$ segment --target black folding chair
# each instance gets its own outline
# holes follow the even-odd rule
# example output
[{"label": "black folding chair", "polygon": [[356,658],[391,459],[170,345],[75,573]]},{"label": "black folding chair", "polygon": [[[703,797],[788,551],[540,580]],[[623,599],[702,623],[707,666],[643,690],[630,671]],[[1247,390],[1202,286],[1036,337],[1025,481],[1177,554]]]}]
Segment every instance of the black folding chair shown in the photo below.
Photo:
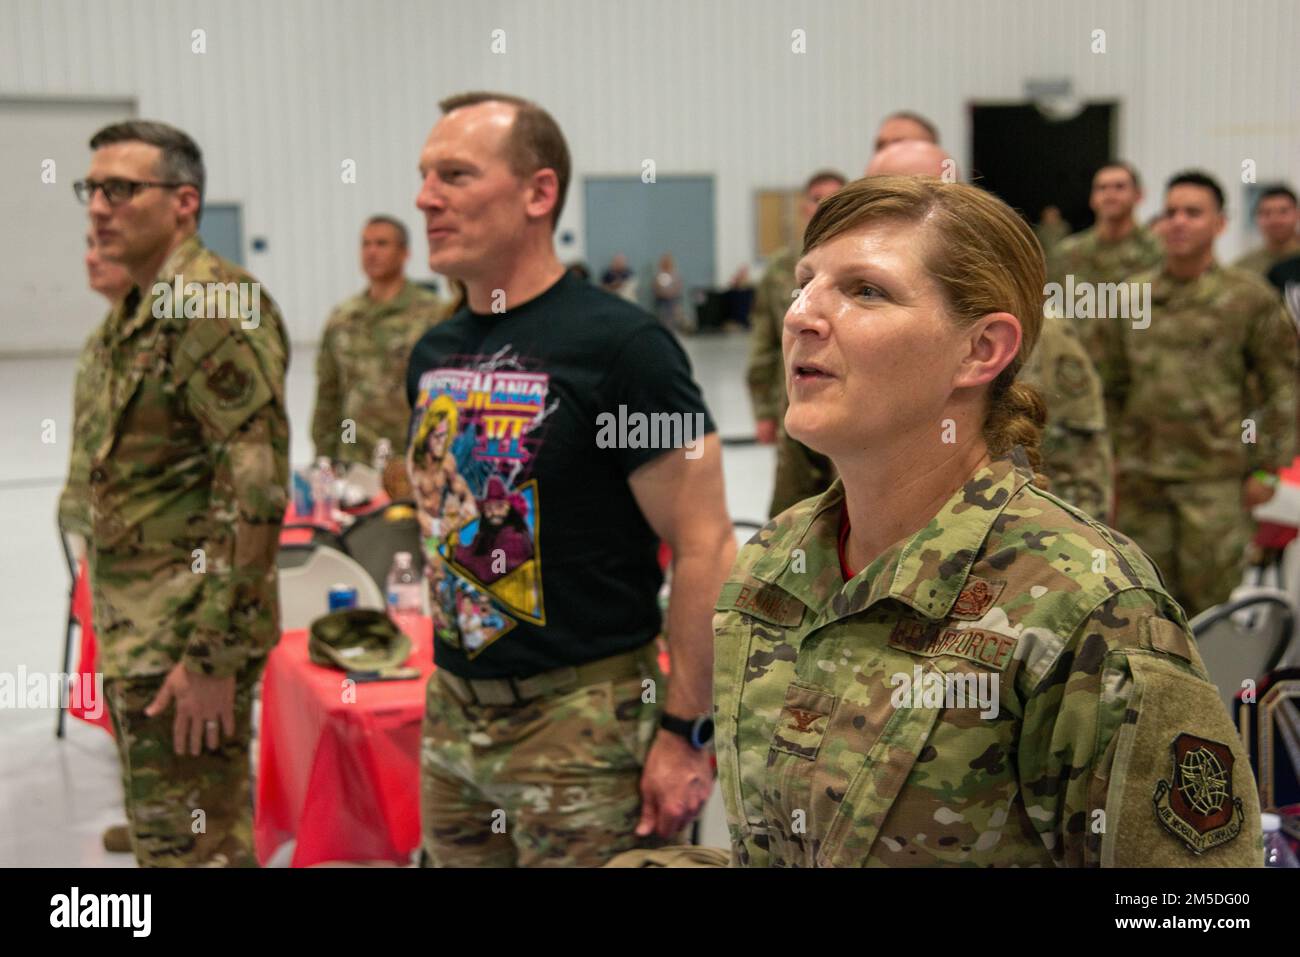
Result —
[{"label": "black folding chair", "polygon": [[[1202,658],[1228,709],[1244,678],[1259,679],[1274,670],[1286,656],[1295,632],[1296,614],[1294,605],[1284,592],[1268,589],[1215,606],[1196,616],[1189,623]],[[1232,616],[1244,610],[1250,611],[1248,624],[1244,626]]]},{"label": "black folding chair", "polygon": [[[74,601],[78,572],[78,564],[69,545],[67,534],[56,519],[57,534],[63,551],[69,574],[69,584],[63,636],[63,658],[62,673],[67,676],[71,673],[74,636],[74,631],[79,635],[79,627],[74,614]],[[65,735],[65,723],[66,709],[64,699],[61,695],[56,720],[56,738],[62,739]]]},{"label": "black folding chair", "polygon": [[404,551],[411,553],[415,572],[422,574],[424,565],[420,531],[414,502],[410,500],[397,500],[359,517],[341,535],[342,550],[363,566],[383,592],[386,588],[386,580],[396,553]]},{"label": "black folding chair", "polygon": [[305,563],[316,548],[321,546],[330,547],[340,551],[344,551],[340,535],[331,529],[309,522],[296,522],[283,525],[281,531],[307,529],[311,531],[310,541],[301,543],[280,543],[276,566],[283,569],[297,567]]}]

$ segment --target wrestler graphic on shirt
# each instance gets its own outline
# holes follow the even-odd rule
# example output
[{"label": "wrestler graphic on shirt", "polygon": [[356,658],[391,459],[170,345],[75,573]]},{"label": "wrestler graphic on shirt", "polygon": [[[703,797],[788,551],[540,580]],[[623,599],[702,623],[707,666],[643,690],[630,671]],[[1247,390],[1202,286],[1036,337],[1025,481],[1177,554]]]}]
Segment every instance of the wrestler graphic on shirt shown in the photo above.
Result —
[{"label": "wrestler graphic on shirt", "polygon": [[492,607],[489,601],[479,593],[466,590],[460,593],[457,600],[457,619],[464,648],[470,651],[476,650],[496,634],[505,624],[504,620]]},{"label": "wrestler graphic on shirt", "polygon": [[528,504],[522,495],[507,493],[504,482],[497,476],[492,476],[488,482],[485,496],[477,503],[481,518],[474,539],[467,545],[457,546],[453,553],[455,560],[484,584],[489,584],[508,574],[533,556],[533,544],[526,520]]},{"label": "wrestler graphic on shirt", "polygon": [[454,401],[448,395],[438,395],[429,405],[422,415],[411,450],[411,472],[418,503],[420,527],[424,536],[453,547],[459,543],[459,530],[478,515],[477,508],[468,485],[459,472],[452,445],[458,433],[459,412]]}]

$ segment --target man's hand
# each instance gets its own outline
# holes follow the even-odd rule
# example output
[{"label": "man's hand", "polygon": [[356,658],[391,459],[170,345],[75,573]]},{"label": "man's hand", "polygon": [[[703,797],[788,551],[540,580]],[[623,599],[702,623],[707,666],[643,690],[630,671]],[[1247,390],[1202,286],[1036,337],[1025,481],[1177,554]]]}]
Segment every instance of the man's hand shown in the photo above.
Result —
[{"label": "man's hand", "polygon": [[646,837],[653,833],[662,838],[671,839],[696,817],[708,798],[713,784],[713,771],[710,751],[694,749],[685,739],[660,729],[653,740],[640,780],[642,803],[641,817],[635,832],[638,837]]},{"label": "man's hand", "polygon": [[168,674],[159,692],[145,709],[145,714],[151,718],[163,713],[174,700],[176,705],[173,732],[174,753],[178,755],[185,754],[187,741],[191,756],[199,756],[205,740],[208,748],[214,750],[220,746],[223,732],[226,737],[232,737],[235,731],[234,710],[235,677],[216,678],[199,675],[189,671],[179,662]]},{"label": "man's hand", "polygon": [[1264,482],[1252,475],[1247,478],[1243,487],[1243,500],[1247,509],[1251,509],[1270,500],[1276,492],[1274,486]]},{"label": "man's hand", "polygon": [[775,444],[777,437],[777,423],[776,419],[768,418],[756,420],[756,437],[759,444],[770,445]]}]

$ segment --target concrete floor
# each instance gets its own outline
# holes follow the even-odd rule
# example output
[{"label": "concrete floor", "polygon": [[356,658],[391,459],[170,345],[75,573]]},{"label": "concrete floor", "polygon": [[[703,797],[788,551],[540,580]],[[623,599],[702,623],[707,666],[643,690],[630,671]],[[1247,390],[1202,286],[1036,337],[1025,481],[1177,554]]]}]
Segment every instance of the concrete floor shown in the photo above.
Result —
[{"label": "concrete floor", "polygon": [[[67,464],[75,357],[0,360],[0,528],[5,530],[0,563],[0,673],[61,671],[62,637],[68,585],[66,568],[55,530],[55,511]],[[124,821],[116,756],[110,739],[102,730],[69,718],[64,740],[54,738],[56,711],[0,708],[0,866],[134,866],[132,856],[105,853],[99,839],[105,826]],[[744,377],[747,339],[741,334],[685,340],[685,345],[711,411],[724,437],[753,435]],[[734,519],[763,520],[770,495],[775,456],[767,446],[727,447],[724,458],[729,509]],[[314,389],[315,349],[296,347],[287,378],[292,431],[291,462],[297,467],[311,461],[309,428]],[[705,815],[706,843],[726,843],[715,800]]]}]

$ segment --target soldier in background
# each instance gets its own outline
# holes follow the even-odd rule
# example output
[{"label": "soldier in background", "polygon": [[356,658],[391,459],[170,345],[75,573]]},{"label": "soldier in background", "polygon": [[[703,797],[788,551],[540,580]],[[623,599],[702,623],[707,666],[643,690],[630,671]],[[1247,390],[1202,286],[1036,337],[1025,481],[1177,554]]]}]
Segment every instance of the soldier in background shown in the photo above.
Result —
[{"label": "soldier in background", "polygon": [[[103,390],[108,366],[108,344],[114,334],[110,322],[117,313],[111,307],[109,312],[85,341],[77,365],[74,388],[73,423],[68,474],[58,502],[58,524],[77,563],[85,556],[91,532],[89,473],[90,454],[104,434],[106,424],[92,417],[96,396]],[[84,261],[90,287],[115,307],[124,299],[134,285],[130,275],[121,265],[104,259],[93,232],[87,231]],[[127,853],[131,850],[129,828],[125,824],[108,826],[102,837],[104,848],[113,853]]]},{"label": "soldier in background", "polygon": [[916,113],[909,111],[898,111],[886,116],[878,129],[874,144],[874,152],[878,153],[894,143],[904,141],[918,141],[939,144],[939,134],[937,128],[931,121]]},{"label": "soldier in background", "polygon": [[205,180],[201,151],[188,135],[164,123],[132,120],[103,128],[91,140],[90,174],[75,185],[103,255],[127,269],[135,285],[110,318],[105,379],[89,414],[106,427],[90,449],[91,529],[89,552],[95,619],[109,708],[119,749],[133,851],[141,866],[253,865],[249,755],[253,687],[279,634],[276,555],[287,495],[289,431],[283,390],[288,347],[278,309],[250,274],[206,250],[197,234]]},{"label": "soldier in background", "polygon": [[1106,324],[1106,358],[1101,368],[1107,400],[1119,408],[1118,419],[1112,419],[1117,459],[1117,529],[1132,538],[1152,557],[1174,597],[1191,616],[1226,599],[1241,579],[1252,529],[1249,509],[1272,497],[1272,473],[1291,462],[1295,452],[1296,333],[1275,292],[1253,274],[1215,262],[1212,244],[1226,224],[1221,187],[1210,176],[1192,170],[1172,177],[1166,190],[1164,235],[1167,252],[1161,266],[1130,277],[1130,282],[1151,285],[1150,323],[1125,321]]},{"label": "soldier in background", "polygon": [[1047,205],[1041,212],[1039,223],[1034,226],[1034,232],[1040,243],[1046,255],[1050,256],[1058,244],[1069,236],[1072,230],[1070,223],[1064,219],[1059,208],[1054,205]]},{"label": "soldier in background", "polygon": [[1239,258],[1234,264],[1238,268],[1245,269],[1266,278],[1273,266],[1287,259],[1300,255],[1300,238],[1297,234],[1297,227],[1300,222],[1300,210],[1297,206],[1297,196],[1288,186],[1277,184],[1262,191],[1255,207],[1254,220],[1264,243]]},{"label": "soldier in background", "polygon": [[387,439],[396,459],[402,457],[406,447],[410,411],[405,392],[405,373],[413,345],[427,329],[447,315],[444,305],[434,293],[408,280],[403,272],[410,249],[407,227],[393,216],[377,215],[368,219],[361,236],[361,265],[369,280],[368,288],[340,304],[327,321],[317,359],[317,393],[311,433],[317,454],[338,462],[371,464],[379,440]]},{"label": "soldier in background", "polygon": [[[774,253],[756,289],[750,316],[750,352],[747,370],[747,382],[756,423],[757,440],[762,444],[777,444],[777,466],[770,515],[777,514],[803,498],[818,494],[828,486],[833,477],[828,460],[787,437],[780,425],[786,406],[786,387],[782,351],[782,325],[795,291],[794,268],[800,252],[797,245]],[[800,208],[799,234],[821,200],[845,184],[845,177],[834,170],[820,170],[805,182]]]},{"label": "soldier in background", "polygon": [[1100,379],[1073,325],[1045,311],[1039,341],[1021,372],[1021,380],[1039,390],[1048,413],[1041,445],[1044,472],[1050,478],[1050,492],[1105,524],[1110,522],[1114,496],[1114,457]]},{"label": "soldier in background", "polygon": [[[76,559],[83,556],[91,527],[89,477],[89,456],[96,437],[102,435],[103,425],[89,420],[96,394],[102,391],[107,368],[107,345],[113,333],[109,323],[116,311],[111,309],[85,341],[77,365],[74,389],[74,408],[71,450],[67,478],[58,502],[58,523],[62,531],[70,536]],[[104,259],[93,232],[87,231],[85,261],[89,286],[115,307],[124,299],[134,285],[130,275],[121,265]]]},{"label": "soldier in background", "polygon": [[[1097,219],[1093,226],[1061,241],[1048,256],[1047,270],[1048,280],[1065,286],[1067,276],[1073,276],[1074,285],[1086,282],[1095,284],[1119,282],[1132,273],[1153,267],[1161,260],[1162,251],[1156,236],[1135,221],[1134,212],[1142,198],[1139,174],[1131,164],[1117,161],[1102,166],[1094,175],[1088,202]],[[1100,366],[1104,359],[1101,343],[1105,324],[1122,321],[1119,317],[1100,317],[1082,321],[1078,330],[1083,344],[1094,364]]]},{"label": "soldier in background", "polygon": [[[1052,493],[1103,522],[1109,519],[1113,498],[1113,454],[1102,395],[1101,381],[1076,333],[1064,320],[1045,313],[1037,346],[1022,369],[1020,379],[1039,390],[1048,414],[1042,442],[1043,471],[1049,477]],[[876,153],[866,169],[867,175],[920,175],[956,182],[961,174],[952,156],[935,143],[914,140],[897,142]]]}]

